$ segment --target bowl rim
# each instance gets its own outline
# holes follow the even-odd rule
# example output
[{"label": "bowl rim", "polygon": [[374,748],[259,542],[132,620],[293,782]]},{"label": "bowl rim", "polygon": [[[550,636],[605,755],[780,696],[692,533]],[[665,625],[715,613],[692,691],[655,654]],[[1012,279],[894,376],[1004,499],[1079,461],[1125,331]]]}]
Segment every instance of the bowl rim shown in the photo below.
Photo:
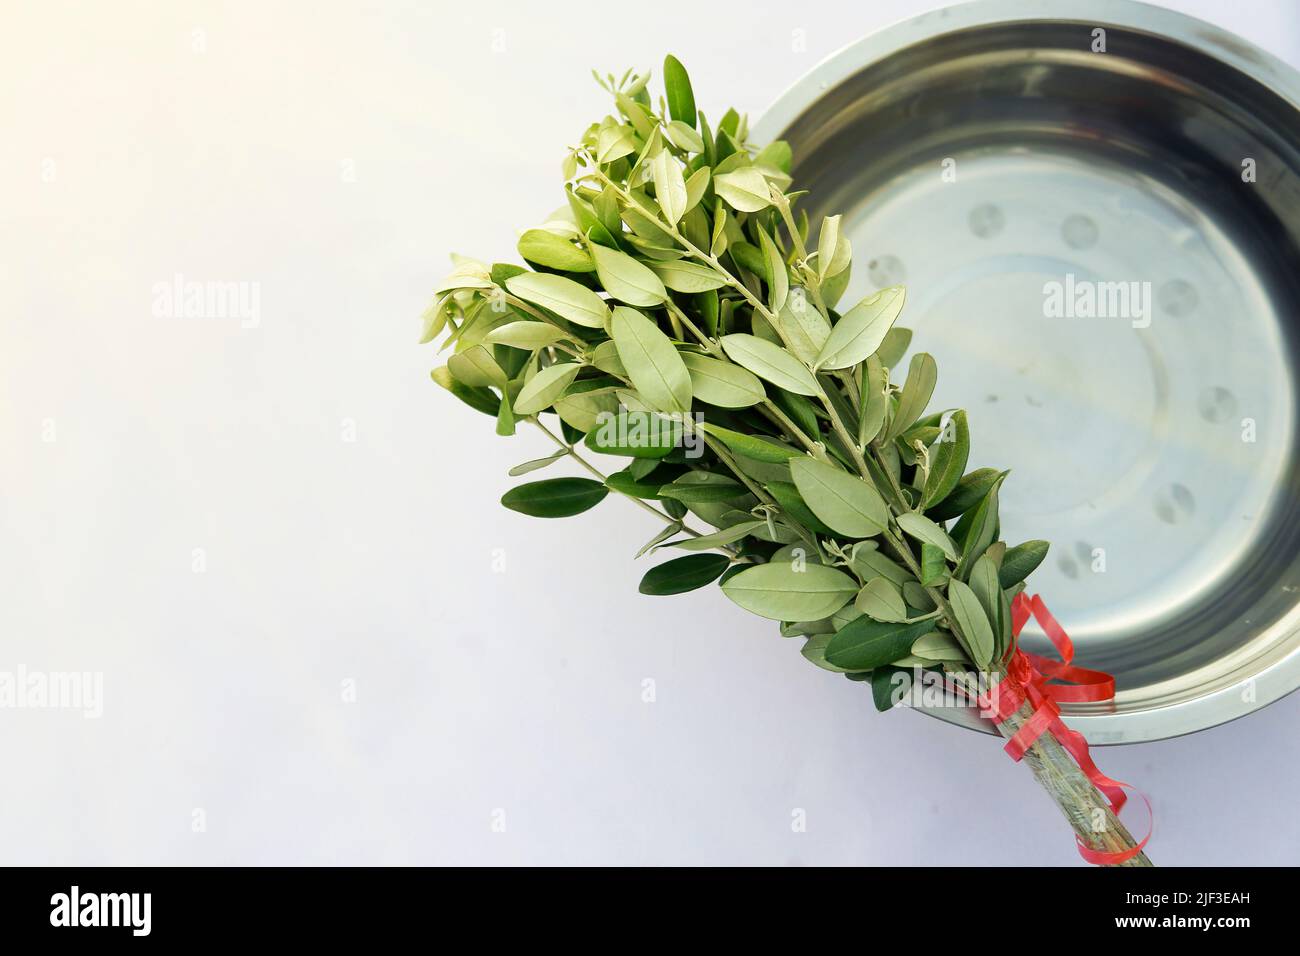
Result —
[{"label": "bowl rim", "polygon": [[[1102,27],[1113,26],[1160,36],[1196,50],[1263,84],[1300,112],[1300,71],[1236,34],[1188,14],[1136,0],[1040,0],[1030,9],[1020,0],[973,0],[925,12],[878,29],[826,56],[790,86],[764,112],[753,127],[753,139],[761,143],[777,139],[818,99],[867,67],[906,48],[949,33],[998,24],[1041,22],[1070,22]],[[1082,732],[1091,744],[1106,745],[1157,741],[1209,729],[1257,711],[1300,688],[1300,647],[1294,648],[1251,675],[1192,699],[1146,710],[1108,714],[1072,714],[1068,705],[1061,708],[1071,727]],[[992,722],[980,717],[974,708],[953,707],[935,708],[913,707],[953,724],[997,734]],[[1300,604],[1273,626],[1284,632],[1300,631]],[[1253,681],[1253,694],[1244,693]]]}]

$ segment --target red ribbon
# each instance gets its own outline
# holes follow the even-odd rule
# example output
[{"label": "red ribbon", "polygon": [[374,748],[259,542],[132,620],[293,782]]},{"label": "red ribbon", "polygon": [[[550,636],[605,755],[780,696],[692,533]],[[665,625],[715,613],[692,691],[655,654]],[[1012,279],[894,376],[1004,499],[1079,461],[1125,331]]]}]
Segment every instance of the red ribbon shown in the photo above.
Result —
[{"label": "red ribbon", "polygon": [[[1112,811],[1118,815],[1126,801],[1125,788],[1139,794],[1151,814],[1150,800],[1133,787],[1104,775],[1091,759],[1087,742],[1082,734],[1067,727],[1060,718],[1059,702],[1098,702],[1114,698],[1114,678],[1106,673],[1072,665],[1074,650],[1072,641],[1038,596],[1028,597],[1020,592],[1012,603],[1012,644],[1006,664],[1006,677],[987,694],[979,697],[979,705],[1001,724],[1028,701],[1033,708],[1033,714],[1003,748],[1014,760],[1019,761],[1037,738],[1045,732],[1051,733],[1071,755],[1086,776],[1106,798]],[[1020,650],[1017,639],[1024,625],[1032,614],[1063,659],[1058,661]],[[1141,852],[1151,836],[1150,825],[1146,836],[1134,847],[1123,851],[1109,852],[1094,850],[1075,834],[1079,852],[1084,859],[1093,864],[1112,865],[1129,860]],[[1069,681],[1062,684],[1049,681]]]}]

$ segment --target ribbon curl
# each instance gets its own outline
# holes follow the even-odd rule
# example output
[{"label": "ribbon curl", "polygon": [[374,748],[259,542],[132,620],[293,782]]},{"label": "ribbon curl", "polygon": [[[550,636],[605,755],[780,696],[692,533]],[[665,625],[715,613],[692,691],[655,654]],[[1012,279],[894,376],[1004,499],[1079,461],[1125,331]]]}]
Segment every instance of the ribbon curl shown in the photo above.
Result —
[{"label": "ribbon curl", "polygon": [[[1037,594],[1030,598],[1021,592],[1012,603],[1012,643],[1005,678],[977,701],[986,713],[994,713],[999,724],[1009,719],[1027,700],[1034,713],[1009,740],[1003,749],[1018,762],[1042,733],[1051,733],[1071,756],[1090,782],[1104,795],[1113,813],[1118,814],[1126,802],[1126,789],[1138,794],[1153,817],[1150,799],[1128,784],[1112,779],[1100,771],[1090,756],[1088,743],[1080,732],[1068,728],[1060,718],[1060,702],[1102,702],[1114,698],[1115,687],[1112,675],[1072,665],[1074,646],[1068,635]],[[1019,649],[1018,636],[1031,615],[1036,620],[1061,656],[1060,662]],[[1087,862],[1099,865],[1116,865],[1139,855],[1152,835],[1153,819],[1145,837],[1134,848],[1111,852],[1092,849],[1076,834],[1077,850]],[[1050,681],[1069,681],[1065,685]]]}]

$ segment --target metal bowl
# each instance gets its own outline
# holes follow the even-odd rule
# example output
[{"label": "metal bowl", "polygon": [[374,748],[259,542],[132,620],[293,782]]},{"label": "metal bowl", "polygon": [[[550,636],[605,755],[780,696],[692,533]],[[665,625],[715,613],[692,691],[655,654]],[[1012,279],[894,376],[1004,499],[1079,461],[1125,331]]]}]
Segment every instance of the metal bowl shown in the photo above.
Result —
[{"label": "metal bowl", "polygon": [[[941,373],[934,406],[969,409],[973,449],[970,467],[1011,467],[1002,497],[1003,538],[1052,540],[1053,552],[1029,581],[1075,639],[1078,664],[1114,673],[1118,690],[1113,704],[1067,706],[1065,717],[1094,743],[1138,742],[1197,731],[1243,715],[1294,690],[1300,681],[1300,507],[1296,486],[1296,375],[1300,300],[1300,75],[1271,56],[1213,26],[1160,8],[1113,0],[989,1],[932,12],[862,39],[820,64],[779,99],[756,129],[756,140],[789,139],[812,222],[840,211],[853,244],[855,272],[846,301],[897,281],[909,286],[903,322],[916,330],[913,345],[936,356]],[[933,711],[956,723],[982,725],[969,711]],[[1024,645],[1044,653],[1047,641],[1030,627]]]}]

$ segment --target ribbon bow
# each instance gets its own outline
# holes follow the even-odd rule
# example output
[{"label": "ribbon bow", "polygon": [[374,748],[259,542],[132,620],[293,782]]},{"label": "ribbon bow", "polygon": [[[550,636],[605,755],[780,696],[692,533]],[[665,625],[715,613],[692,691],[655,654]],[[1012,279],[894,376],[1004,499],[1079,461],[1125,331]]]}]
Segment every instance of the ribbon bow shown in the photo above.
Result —
[{"label": "ribbon bow", "polygon": [[[1061,719],[1059,702],[1103,702],[1114,697],[1114,678],[1106,673],[1073,666],[1074,647],[1072,641],[1038,596],[1028,597],[1022,592],[1012,602],[1012,627],[1013,641],[1004,679],[977,701],[985,711],[996,715],[997,722],[1004,722],[1028,700],[1034,712],[1003,748],[1017,762],[1044,732],[1051,733],[1070,754],[1088,779],[1106,798],[1112,811],[1117,815],[1126,802],[1125,788],[1139,794],[1151,813],[1150,800],[1133,787],[1104,775],[1091,759],[1088,743],[1081,733],[1067,727]],[[1032,614],[1061,656],[1060,662],[1021,650],[1017,640],[1023,627]],[[1150,826],[1146,835],[1135,847],[1122,851],[1110,852],[1091,849],[1076,833],[1077,848],[1084,859],[1097,865],[1114,865],[1132,858],[1141,852],[1151,836]],[[1050,681],[1069,681],[1064,684]]]}]

